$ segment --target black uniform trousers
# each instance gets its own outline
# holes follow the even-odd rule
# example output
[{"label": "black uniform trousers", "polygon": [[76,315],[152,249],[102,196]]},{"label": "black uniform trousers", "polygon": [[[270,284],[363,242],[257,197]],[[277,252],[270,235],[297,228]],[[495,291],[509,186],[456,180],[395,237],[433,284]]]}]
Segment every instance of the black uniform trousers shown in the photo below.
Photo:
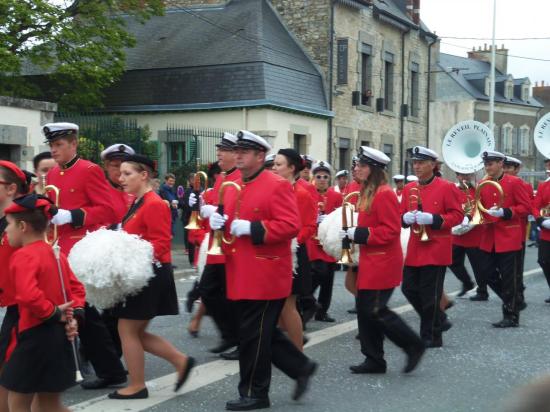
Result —
[{"label": "black uniform trousers", "polygon": [[484,273],[489,273],[488,284],[491,289],[496,293],[503,302],[502,309],[504,318],[509,318],[515,321],[519,321],[519,304],[521,303],[520,284],[520,280],[517,272],[518,268],[517,260],[519,259],[520,251],[502,252],[503,253],[481,251],[483,255],[483,269]]},{"label": "black uniform trousers", "polygon": [[82,344],[85,357],[91,362],[97,376],[104,379],[115,378],[120,378],[126,376],[126,372],[120,359],[120,357],[112,338],[100,314],[96,308],[86,303],[85,308],[85,313],[84,326],[79,332],[79,337]]},{"label": "black uniform trousers", "polygon": [[208,313],[212,318],[221,333],[222,339],[236,343],[238,340],[238,322],[235,302],[228,300],[226,296],[226,277],[224,264],[206,264],[203,271],[199,284],[199,293]]},{"label": "black uniform trousers", "polygon": [[444,278],[446,267],[442,266],[427,265],[418,267],[408,266],[404,266],[403,277],[402,292],[413,307],[420,317],[420,335],[423,340],[429,340],[435,342],[440,342],[442,338],[441,324],[443,318],[443,314],[440,309],[440,301],[442,297]]},{"label": "black uniform trousers", "polygon": [[310,364],[310,360],[281,332],[277,325],[286,298],[275,300],[241,300],[237,301],[239,312],[239,355],[240,381],[238,387],[240,396],[244,396],[256,398],[268,398],[271,377],[271,363],[291,378],[295,379],[305,374]]},{"label": "black uniform trousers", "polygon": [[479,248],[468,248],[457,245],[453,245],[452,252],[452,263],[449,268],[457,278],[464,286],[473,285],[472,279],[468,271],[465,266],[465,257],[467,256],[472,267],[477,285],[477,293],[483,295],[487,295],[487,280],[480,271],[481,264],[480,261],[482,257]]},{"label": "black uniform trousers", "polygon": [[520,303],[523,303],[525,299],[524,294],[525,286],[523,277],[526,246],[526,242],[522,242],[522,249],[519,251],[517,261],[517,275],[519,283],[518,285],[519,291],[519,295]]},{"label": "black uniform trousers", "polygon": [[542,270],[547,281],[549,288],[550,286],[550,241],[540,239],[539,243],[538,254],[538,262]]},{"label": "black uniform trousers", "polygon": [[385,336],[407,353],[415,349],[423,344],[419,336],[394,312],[386,306],[394,290],[394,288],[382,290],[359,290],[357,294],[357,313],[361,351],[369,363],[374,363],[380,366],[386,367],[386,362],[384,358],[383,341]]},{"label": "black uniform trousers", "polygon": [[319,294],[317,300],[321,307],[320,312],[327,313],[331,303],[336,265],[335,263],[331,263],[320,260],[315,260],[311,262],[312,284],[312,293],[314,293],[317,288],[320,287]]}]

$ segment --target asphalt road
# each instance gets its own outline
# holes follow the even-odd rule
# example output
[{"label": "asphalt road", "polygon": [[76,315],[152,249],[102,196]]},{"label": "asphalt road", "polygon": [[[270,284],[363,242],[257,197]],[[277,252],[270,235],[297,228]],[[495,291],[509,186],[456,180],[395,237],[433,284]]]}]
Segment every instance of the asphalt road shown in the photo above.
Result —
[{"label": "asphalt road", "polygon": [[[406,359],[399,349],[387,341],[386,346],[388,374],[374,376],[349,374],[348,366],[362,362],[353,315],[346,313],[354,302],[343,286],[343,272],[338,272],[330,314],[337,319],[336,325],[311,321],[307,333],[312,337],[305,353],[319,363],[320,367],[312,382],[311,389],[301,402],[293,402],[290,398],[294,382],[274,369],[271,391],[272,410],[288,412],[299,411],[408,411],[501,411],[504,400],[514,389],[535,377],[549,372],[550,354],[548,350],[550,306],[543,302],[550,294],[545,280],[536,262],[536,248],[528,248],[525,266],[528,308],[522,313],[519,328],[502,330],[492,328],[490,323],[501,319],[500,301],[493,294],[488,302],[473,302],[463,299],[455,299],[456,305],[448,312],[454,327],[444,335],[444,348],[429,349],[417,370],[407,376],[400,372]],[[206,350],[218,343],[218,336],[209,319],[204,320],[199,338],[191,338],[185,329],[191,316],[184,311],[185,296],[193,281],[193,273],[180,252],[176,251],[174,260],[177,265],[177,284],[182,315],[154,319],[150,330],[167,338],[185,352],[197,358],[199,364],[182,391],[174,398],[172,390],[175,379],[171,365],[147,355],[146,368],[150,398],[144,401],[107,401],[105,395],[111,390],[85,391],[77,387],[66,392],[64,396],[65,404],[78,411],[223,411],[225,402],[237,396],[238,368],[237,362],[223,361]],[[390,302],[416,330],[420,321],[397,289]],[[452,274],[448,271],[445,286],[447,292],[459,291],[460,286]]]}]

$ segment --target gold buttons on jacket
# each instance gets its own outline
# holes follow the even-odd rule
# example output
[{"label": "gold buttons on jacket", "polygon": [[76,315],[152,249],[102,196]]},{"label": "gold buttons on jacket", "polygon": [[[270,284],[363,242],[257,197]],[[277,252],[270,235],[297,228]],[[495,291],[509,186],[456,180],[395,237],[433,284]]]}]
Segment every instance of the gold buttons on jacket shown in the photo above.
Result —
[{"label": "gold buttons on jacket", "polygon": [[63,170],[62,172],[61,170],[60,175],[63,176],[64,174]]}]

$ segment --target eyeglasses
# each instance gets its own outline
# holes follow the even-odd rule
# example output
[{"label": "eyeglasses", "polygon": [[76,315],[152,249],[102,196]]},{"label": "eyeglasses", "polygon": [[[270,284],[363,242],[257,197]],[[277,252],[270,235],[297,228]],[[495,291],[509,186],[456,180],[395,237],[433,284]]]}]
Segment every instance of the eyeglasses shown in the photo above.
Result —
[{"label": "eyeglasses", "polygon": [[315,178],[319,180],[321,179],[325,180],[329,179],[329,176],[327,175],[316,175]]},{"label": "eyeglasses", "polygon": [[4,181],[0,180],[0,184],[8,185],[11,183]]}]

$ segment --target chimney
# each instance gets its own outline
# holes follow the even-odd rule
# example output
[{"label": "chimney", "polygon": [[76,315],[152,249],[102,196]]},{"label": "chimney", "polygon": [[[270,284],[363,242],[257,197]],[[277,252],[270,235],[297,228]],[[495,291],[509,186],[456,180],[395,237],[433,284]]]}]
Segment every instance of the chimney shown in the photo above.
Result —
[{"label": "chimney", "polygon": [[541,85],[543,87],[545,87],[545,82],[546,81],[542,80]]},{"label": "chimney", "polygon": [[407,0],[406,3],[406,11],[408,16],[411,20],[413,19],[414,5],[414,0]]},{"label": "chimney", "polygon": [[421,24],[420,23],[420,4],[421,0],[414,0],[413,3],[413,14],[412,19],[413,17],[413,22],[417,25]]},{"label": "chimney", "polygon": [[[496,70],[503,74],[507,74],[508,50],[503,45],[500,49],[496,46],[496,61],[495,59]],[[483,50],[480,46],[476,52],[476,50],[468,51],[468,58],[483,61],[490,63],[491,59],[492,45],[487,46],[487,44],[484,44]]]}]

